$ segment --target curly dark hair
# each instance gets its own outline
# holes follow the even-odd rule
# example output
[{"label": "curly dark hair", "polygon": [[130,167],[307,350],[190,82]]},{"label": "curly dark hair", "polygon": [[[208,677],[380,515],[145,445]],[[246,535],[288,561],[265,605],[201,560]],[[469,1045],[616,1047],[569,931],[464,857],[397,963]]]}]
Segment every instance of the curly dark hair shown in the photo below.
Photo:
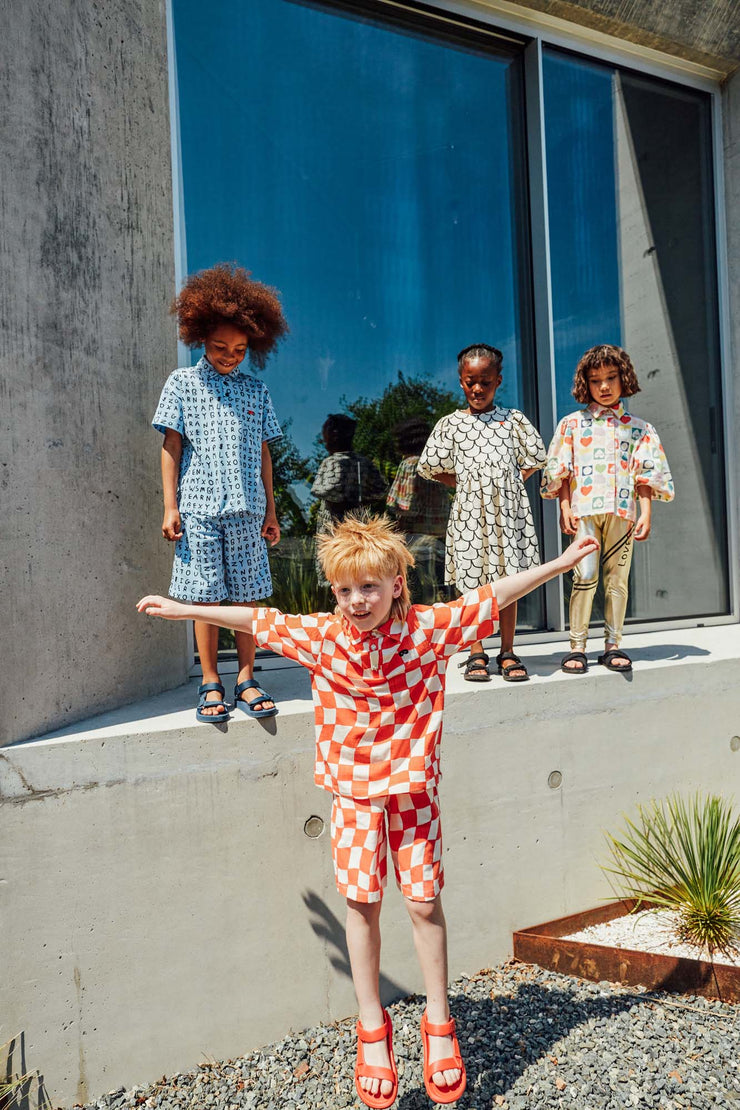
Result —
[{"label": "curly dark hair", "polygon": [[179,295],[174,299],[170,312],[178,317],[180,338],[187,345],[193,347],[203,344],[219,325],[227,323],[244,331],[248,338],[248,351],[250,362],[257,367],[262,367],[271,351],[288,330],[277,291],[252,279],[248,271],[234,264],[220,263],[211,268],[200,271],[188,277]]},{"label": "curly dark hair", "polygon": [[394,441],[400,454],[404,456],[411,456],[420,454],[424,447],[431,432],[431,427],[428,421],[422,416],[413,416],[395,425],[392,431]]},{"label": "curly dark hair", "polygon": [[637,393],[640,389],[632,362],[626,351],[615,345],[604,344],[595,346],[586,351],[577,364],[572,391],[573,396],[578,403],[587,404],[591,399],[587,375],[590,370],[595,370],[603,366],[611,366],[619,371],[621,382],[621,397],[629,397]]}]

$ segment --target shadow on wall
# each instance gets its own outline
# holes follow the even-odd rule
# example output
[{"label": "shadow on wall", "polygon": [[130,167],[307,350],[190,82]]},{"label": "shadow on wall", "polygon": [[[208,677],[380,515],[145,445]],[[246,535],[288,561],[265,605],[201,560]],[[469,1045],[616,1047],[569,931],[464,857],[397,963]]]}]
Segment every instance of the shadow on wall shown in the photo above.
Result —
[{"label": "shadow on wall", "polygon": [[0,1047],[0,1107],[4,1110],[51,1110],[51,1102],[45,1090],[43,1078],[38,1072],[28,1073],[27,1069],[25,1045],[25,1035],[22,1031]]},{"label": "shadow on wall", "polygon": [[[321,898],[311,890],[302,895],[304,904],[311,915],[310,926],[318,938],[327,942],[333,950],[329,955],[330,962],[335,971],[351,979],[351,970],[345,936],[344,926]],[[410,994],[410,990],[381,973],[380,978],[380,988],[381,1000],[385,1006]]]}]

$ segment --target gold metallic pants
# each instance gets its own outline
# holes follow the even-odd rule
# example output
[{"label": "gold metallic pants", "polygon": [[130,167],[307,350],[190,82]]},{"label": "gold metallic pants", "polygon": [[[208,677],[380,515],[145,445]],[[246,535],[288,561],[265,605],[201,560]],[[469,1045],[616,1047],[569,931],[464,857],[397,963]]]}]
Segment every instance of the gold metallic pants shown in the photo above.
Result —
[{"label": "gold metallic pants", "polygon": [[602,568],[604,592],[605,642],[620,645],[628,596],[628,579],[632,559],[634,523],[612,514],[601,514],[580,518],[576,539],[589,536],[597,538],[601,546],[600,550],[584,558],[574,569],[569,614],[571,650],[585,651],[593,601],[598,582],[600,563]]}]

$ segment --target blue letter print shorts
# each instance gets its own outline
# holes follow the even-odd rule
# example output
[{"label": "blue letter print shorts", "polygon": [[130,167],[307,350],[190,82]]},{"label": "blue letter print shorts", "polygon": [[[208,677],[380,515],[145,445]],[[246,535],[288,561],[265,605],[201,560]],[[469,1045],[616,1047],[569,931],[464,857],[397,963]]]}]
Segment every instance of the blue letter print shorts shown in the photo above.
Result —
[{"label": "blue letter print shorts", "polygon": [[181,516],[183,536],[176,543],[170,591],[172,598],[193,603],[215,603],[225,600],[244,604],[268,597],[273,591],[265,540],[261,536],[262,518],[247,512],[232,513],[207,516],[182,512]]}]

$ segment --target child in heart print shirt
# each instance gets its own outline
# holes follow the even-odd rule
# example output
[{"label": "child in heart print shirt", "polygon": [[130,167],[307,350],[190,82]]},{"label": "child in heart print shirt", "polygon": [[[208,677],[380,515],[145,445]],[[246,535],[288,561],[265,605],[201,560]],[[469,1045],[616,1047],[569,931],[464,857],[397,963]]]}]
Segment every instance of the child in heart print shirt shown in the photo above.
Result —
[{"label": "child in heart print shirt", "polygon": [[[665,453],[654,426],[628,412],[623,400],[640,390],[632,363],[625,350],[608,344],[590,348],[579,361],[575,374],[573,396],[587,407],[562,418],[550,445],[540,490],[544,498],[560,498],[560,530],[567,535],[592,536],[599,540],[604,584],[605,650],[598,662],[615,671],[630,671],[630,657],[620,647],[628,595],[628,581],[634,540],[645,541],[650,533],[652,500],[671,501],[675,492]],[[569,616],[571,650],[560,663],[565,673],[582,674],[589,668],[585,652],[591,611],[599,575],[599,552],[587,557],[574,570]]]}]

